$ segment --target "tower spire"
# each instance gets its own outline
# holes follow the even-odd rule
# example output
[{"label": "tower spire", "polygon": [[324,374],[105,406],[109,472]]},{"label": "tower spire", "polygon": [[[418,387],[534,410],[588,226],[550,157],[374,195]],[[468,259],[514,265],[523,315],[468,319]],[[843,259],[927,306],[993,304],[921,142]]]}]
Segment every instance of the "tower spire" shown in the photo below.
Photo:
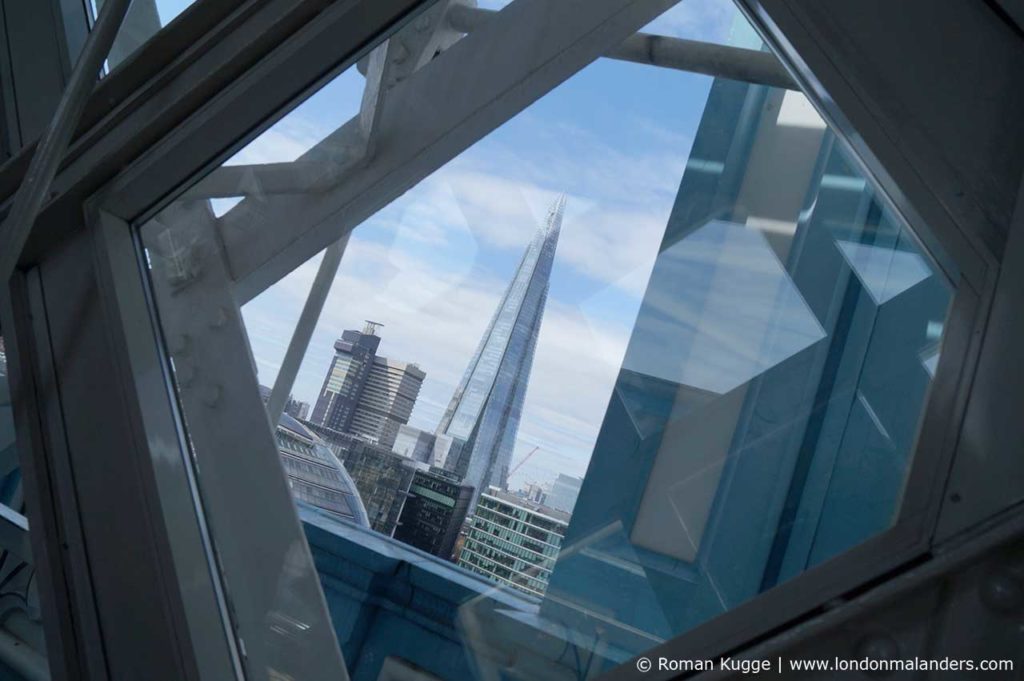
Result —
[{"label": "tower spire", "polygon": [[547,297],[552,266],[567,199],[564,193],[558,196],[549,209],[545,220],[528,246],[479,345],[450,401],[438,427],[439,445],[444,437],[447,449],[444,467],[461,476],[465,484],[475,487],[470,513],[479,494],[489,486],[506,489],[512,455]]}]

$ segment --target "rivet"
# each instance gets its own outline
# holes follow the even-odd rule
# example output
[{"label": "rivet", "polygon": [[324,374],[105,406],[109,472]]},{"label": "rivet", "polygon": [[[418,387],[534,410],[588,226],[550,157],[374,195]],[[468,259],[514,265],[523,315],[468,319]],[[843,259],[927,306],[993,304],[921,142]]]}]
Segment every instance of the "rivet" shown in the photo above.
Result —
[{"label": "rivet", "polygon": [[189,345],[189,336],[182,334],[175,334],[170,337],[168,341],[168,348],[173,355],[181,355],[185,353]]},{"label": "rivet", "polygon": [[205,405],[212,408],[218,404],[221,398],[222,390],[220,386],[216,385],[210,385],[205,387],[202,394],[202,400]]},{"label": "rivet", "polygon": [[228,316],[224,307],[218,307],[209,324],[211,328],[218,329],[223,328],[226,324],[228,320]]},{"label": "rivet", "polygon": [[409,54],[408,50],[402,42],[395,42],[392,49],[391,56],[393,63],[400,64],[408,58]]},{"label": "rivet", "polygon": [[179,386],[186,388],[192,385],[195,375],[195,370],[193,366],[186,362],[182,362],[175,365],[175,374],[177,378]]}]

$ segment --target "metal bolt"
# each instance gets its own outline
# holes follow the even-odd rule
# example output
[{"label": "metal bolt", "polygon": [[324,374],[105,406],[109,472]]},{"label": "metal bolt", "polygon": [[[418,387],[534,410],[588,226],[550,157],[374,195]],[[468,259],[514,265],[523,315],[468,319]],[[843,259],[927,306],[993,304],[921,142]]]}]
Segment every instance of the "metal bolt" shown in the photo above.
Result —
[{"label": "metal bolt", "polygon": [[173,355],[180,355],[185,354],[189,346],[190,340],[189,336],[185,334],[173,334],[168,340],[168,348]]},{"label": "metal bolt", "polygon": [[392,61],[396,64],[401,64],[408,58],[409,52],[403,43],[395,41],[392,44],[391,55]]},{"label": "metal bolt", "polygon": [[222,388],[218,385],[209,385],[203,390],[202,397],[202,401],[206,406],[211,408],[216,406],[220,401],[222,394]]},{"label": "metal bolt", "polygon": [[194,368],[190,363],[183,362],[175,364],[175,375],[178,381],[179,386],[183,388],[189,387],[193,383],[196,373]]},{"label": "metal bolt", "polygon": [[210,328],[218,329],[222,328],[228,323],[228,314],[224,307],[220,305],[212,317],[209,324]]}]

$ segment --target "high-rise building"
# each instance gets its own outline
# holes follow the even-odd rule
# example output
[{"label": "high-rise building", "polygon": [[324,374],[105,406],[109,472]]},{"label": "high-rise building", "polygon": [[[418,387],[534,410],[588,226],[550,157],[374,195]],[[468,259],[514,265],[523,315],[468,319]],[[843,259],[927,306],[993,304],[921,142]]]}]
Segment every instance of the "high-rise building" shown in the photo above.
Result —
[{"label": "high-rise building", "polygon": [[440,422],[437,434],[452,438],[444,466],[463,478],[464,482],[479,491],[491,486],[506,490],[511,457],[515,442],[548,292],[550,276],[565,206],[565,197],[561,196],[553,204],[544,223],[536,233],[521,260],[516,272]]},{"label": "high-rise building", "polygon": [[560,473],[552,485],[546,496],[546,504],[552,508],[571,513],[578,497],[583,482],[582,478],[567,475]]},{"label": "high-rise building", "polygon": [[298,420],[304,420],[308,417],[310,408],[309,403],[297,400],[290,396],[284,408],[284,413],[286,413]]},{"label": "high-rise building", "polygon": [[433,458],[436,440],[436,435],[408,425],[399,426],[398,434],[392,447],[392,451],[419,463],[434,464]]},{"label": "high-rise building", "polygon": [[439,468],[416,470],[398,524],[393,536],[400,541],[447,560],[451,558],[462,526],[465,520],[473,489],[461,484],[456,475]]},{"label": "high-rise building", "polygon": [[458,560],[459,565],[497,581],[508,584],[523,592],[537,596],[543,596],[553,567],[558,556],[569,521],[569,515],[509,494],[492,487],[480,496]]},{"label": "high-rise building", "polygon": [[381,340],[377,333],[380,323],[368,321],[362,332],[346,329],[334,345],[335,354],[312,413],[311,422],[335,431],[353,434],[373,443],[389,448],[393,445],[400,426],[408,422],[425,375],[416,365],[388,359],[376,354]]},{"label": "high-rise building", "polygon": [[525,488],[518,492],[518,495],[532,502],[540,504],[545,504],[548,491],[541,485],[536,483],[528,483]]}]

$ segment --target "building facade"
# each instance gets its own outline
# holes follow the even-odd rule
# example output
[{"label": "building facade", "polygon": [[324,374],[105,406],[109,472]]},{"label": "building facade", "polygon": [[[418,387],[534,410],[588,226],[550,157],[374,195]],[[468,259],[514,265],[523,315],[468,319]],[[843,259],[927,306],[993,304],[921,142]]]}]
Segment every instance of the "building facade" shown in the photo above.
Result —
[{"label": "building facade", "polygon": [[540,597],[544,595],[568,526],[569,514],[530,502],[492,487],[479,496],[477,505],[458,559],[460,566],[499,582],[507,584],[523,592]]},{"label": "building facade", "polygon": [[368,321],[363,331],[346,330],[334,345],[335,353],[313,410],[311,420],[315,424],[336,431],[356,435],[370,442],[389,448],[393,445],[400,427],[408,422],[426,374],[417,365],[393,360],[377,355],[381,339],[377,332],[380,324]]},{"label": "building facade", "polygon": [[394,452],[415,461],[431,465],[435,463],[434,458],[435,445],[437,439],[435,434],[407,425],[403,425],[398,428],[398,433],[392,448]]},{"label": "building facade", "polygon": [[306,420],[309,416],[310,407],[309,403],[297,400],[290,396],[284,408],[284,412],[298,420]]},{"label": "building facade", "polygon": [[416,470],[396,529],[393,536],[400,541],[447,560],[452,557],[459,534],[466,517],[472,493],[472,488],[461,484],[456,476],[442,469],[432,468],[428,470]]},{"label": "building facade", "polygon": [[382,446],[373,444],[351,434],[332,432],[320,427],[316,429],[324,438],[329,447],[342,462],[352,478],[365,506],[371,528],[390,537],[394,533],[417,468],[411,461]]},{"label": "building facade", "polygon": [[553,483],[545,498],[545,502],[549,507],[569,513],[573,510],[583,482],[581,478],[560,473]]},{"label": "building facade", "polygon": [[283,414],[275,433],[282,464],[288,479],[289,487],[294,498],[331,513],[363,527],[369,527],[368,515],[354,481],[334,454],[315,433],[287,414]]},{"label": "building facade", "polygon": [[523,256],[515,274],[440,422],[437,433],[452,438],[444,466],[479,491],[490,486],[506,489],[510,464],[548,293],[549,282],[565,207],[565,197],[561,196],[552,206],[543,225],[538,230]]}]

